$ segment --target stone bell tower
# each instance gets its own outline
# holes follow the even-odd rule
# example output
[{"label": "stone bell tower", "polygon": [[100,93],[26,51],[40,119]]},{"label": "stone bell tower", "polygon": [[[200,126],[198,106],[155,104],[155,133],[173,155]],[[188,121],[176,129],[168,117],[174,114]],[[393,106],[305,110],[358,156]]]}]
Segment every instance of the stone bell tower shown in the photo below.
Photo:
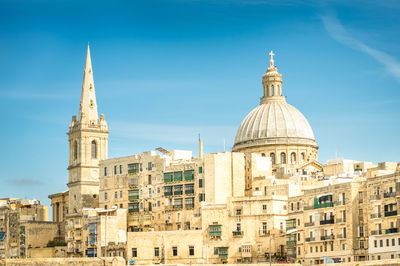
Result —
[{"label": "stone bell tower", "polygon": [[98,207],[99,187],[99,161],[108,158],[108,126],[102,113],[99,120],[98,114],[93,75],[89,45],[88,44],[83,80],[82,91],[78,118],[73,115],[68,134],[69,138],[69,180],[68,184],[69,190],[69,214],[79,213],[84,208],[93,208]]}]

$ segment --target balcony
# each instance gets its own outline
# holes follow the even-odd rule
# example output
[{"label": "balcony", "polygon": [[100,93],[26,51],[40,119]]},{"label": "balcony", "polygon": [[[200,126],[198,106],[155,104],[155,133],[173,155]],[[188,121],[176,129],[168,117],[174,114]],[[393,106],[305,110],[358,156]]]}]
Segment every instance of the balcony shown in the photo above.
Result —
[{"label": "balcony", "polygon": [[135,187],[139,186],[138,185],[138,179],[136,178],[131,178],[133,179],[129,179],[128,182],[128,186],[132,188]]},{"label": "balcony", "polygon": [[389,234],[396,233],[398,232],[398,228],[390,228],[385,230],[385,234]]},{"label": "balcony", "polygon": [[289,226],[286,226],[286,231],[290,231],[291,230],[296,229],[296,225],[293,226],[292,224],[291,226],[287,227]]},{"label": "balcony", "polygon": [[334,217],[332,217],[328,220],[322,220],[320,221],[320,225],[334,224]]},{"label": "balcony", "polygon": [[128,198],[130,201],[137,200],[139,199],[139,195],[129,195]]},{"label": "balcony", "polygon": [[193,209],[194,207],[194,203],[186,203],[185,206],[186,209]]},{"label": "balcony", "polygon": [[291,240],[286,242],[287,246],[295,246],[296,244],[296,240]]},{"label": "balcony", "polygon": [[328,235],[326,236],[321,236],[321,240],[325,241],[330,240],[334,240],[334,235]]},{"label": "balcony", "polygon": [[186,195],[190,194],[194,194],[194,189],[193,188],[191,189],[185,189],[185,194],[188,194]]},{"label": "balcony", "polygon": [[382,214],[381,216],[381,213],[374,213],[370,215],[371,220],[372,219],[381,218]]},{"label": "balcony", "polygon": [[309,237],[305,239],[306,242],[310,242],[315,241],[315,237]]},{"label": "balcony", "polygon": [[382,199],[381,198],[381,195],[380,194],[378,195],[371,195],[370,198],[371,201],[378,200]]},{"label": "balcony", "polygon": [[345,239],[346,237],[346,235],[342,234],[338,234],[337,237],[339,239]]},{"label": "balcony", "polygon": [[183,207],[183,205],[181,204],[175,204],[177,205],[173,205],[173,209],[175,210],[184,208]]},{"label": "balcony", "polygon": [[268,231],[265,229],[260,229],[259,232],[259,236],[269,236]]},{"label": "balcony", "polygon": [[232,232],[233,236],[234,237],[242,237],[244,233],[243,231],[234,231]]},{"label": "balcony", "polygon": [[384,213],[385,218],[386,217],[395,216],[397,215],[397,210],[393,211],[388,211]]},{"label": "balcony", "polygon": [[396,197],[396,192],[385,192],[384,194],[384,198],[387,198]]},{"label": "balcony", "polygon": [[164,191],[164,196],[172,196],[173,195],[172,191]]},{"label": "balcony", "polygon": [[373,230],[372,232],[371,230],[371,235],[382,235],[382,230]]},{"label": "balcony", "polygon": [[308,222],[310,223],[305,223],[304,226],[306,227],[310,227],[315,225],[315,223],[313,222]]},{"label": "balcony", "polygon": [[344,223],[346,222],[346,219],[341,218],[337,218],[336,221],[337,224]]},{"label": "balcony", "polygon": [[314,209],[314,206],[312,205],[308,205],[310,206],[304,206],[304,210],[310,210]]},{"label": "balcony", "polygon": [[345,202],[341,201],[338,201],[334,202],[334,205],[337,206],[341,206],[345,205]]},{"label": "balcony", "polygon": [[314,205],[314,209],[318,209],[322,208],[333,207],[333,202],[327,202],[323,203],[317,204]]},{"label": "balcony", "polygon": [[220,237],[222,234],[222,225],[210,225],[209,228],[209,236],[212,237]]}]

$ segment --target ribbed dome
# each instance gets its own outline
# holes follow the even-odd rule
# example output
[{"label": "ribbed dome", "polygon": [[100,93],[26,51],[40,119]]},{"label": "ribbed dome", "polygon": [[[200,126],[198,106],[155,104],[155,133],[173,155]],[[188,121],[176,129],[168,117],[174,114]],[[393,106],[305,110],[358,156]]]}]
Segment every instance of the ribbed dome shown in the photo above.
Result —
[{"label": "ribbed dome", "polygon": [[297,144],[316,145],[312,129],[308,122],[301,112],[289,104],[284,100],[272,100],[261,104],[250,112],[242,122],[237,132],[235,140],[234,146],[242,145],[246,143],[250,144],[250,146],[256,146],[266,144]]}]

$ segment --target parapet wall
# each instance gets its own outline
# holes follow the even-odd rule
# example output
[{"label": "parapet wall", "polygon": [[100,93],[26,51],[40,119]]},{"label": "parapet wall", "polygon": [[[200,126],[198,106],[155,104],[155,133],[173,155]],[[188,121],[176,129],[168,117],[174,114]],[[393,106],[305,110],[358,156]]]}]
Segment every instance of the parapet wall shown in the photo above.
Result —
[{"label": "parapet wall", "polygon": [[79,266],[125,266],[126,264],[124,259],[120,257],[108,257],[104,258],[43,258],[21,259],[8,259],[0,260],[0,266],[23,266],[27,265],[34,266],[68,266],[66,265]]}]

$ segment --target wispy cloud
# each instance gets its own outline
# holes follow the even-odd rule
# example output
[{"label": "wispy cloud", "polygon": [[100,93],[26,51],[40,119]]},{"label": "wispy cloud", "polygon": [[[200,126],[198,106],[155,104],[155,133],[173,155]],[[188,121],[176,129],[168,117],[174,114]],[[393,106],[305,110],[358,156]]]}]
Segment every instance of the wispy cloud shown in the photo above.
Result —
[{"label": "wispy cloud", "polygon": [[15,186],[26,186],[24,187],[35,186],[42,185],[43,183],[44,182],[35,179],[27,178],[19,178],[21,179],[15,178],[10,180],[10,183]]},{"label": "wispy cloud", "polygon": [[390,74],[396,78],[399,83],[400,81],[400,62],[390,55],[386,53],[373,48],[351,36],[341,23],[335,16],[329,15],[325,15],[320,17],[321,18],[325,28],[330,35],[339,42],[354,49],[362,52],[367,54],[383,65]]}]

